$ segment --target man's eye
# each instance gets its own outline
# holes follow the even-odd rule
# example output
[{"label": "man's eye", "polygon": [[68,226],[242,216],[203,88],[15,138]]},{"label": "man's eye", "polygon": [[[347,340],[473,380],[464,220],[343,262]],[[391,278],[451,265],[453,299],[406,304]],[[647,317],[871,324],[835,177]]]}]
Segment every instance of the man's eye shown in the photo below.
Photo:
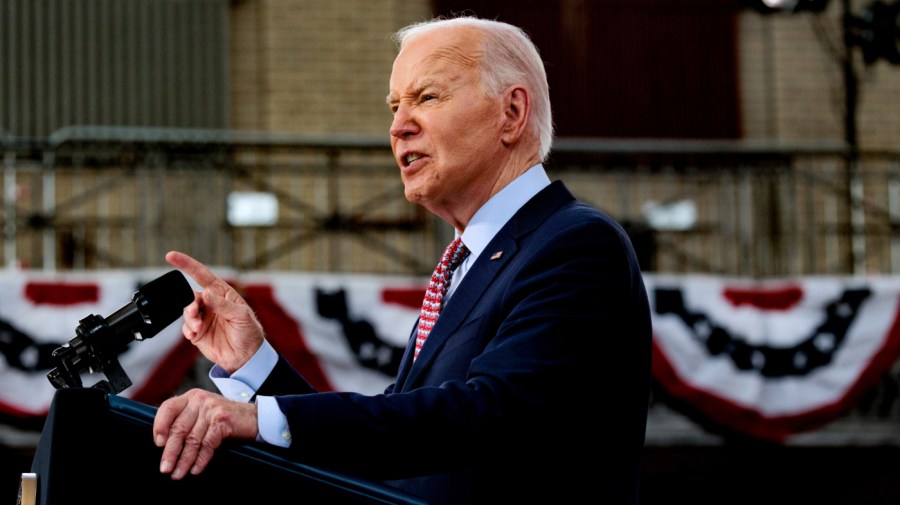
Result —
[{"label": "man's eye", "polygon": [[436,99],[436,97],[435,95],[425,94],[427,95],[423,95],[421,101],[424,102]]}]

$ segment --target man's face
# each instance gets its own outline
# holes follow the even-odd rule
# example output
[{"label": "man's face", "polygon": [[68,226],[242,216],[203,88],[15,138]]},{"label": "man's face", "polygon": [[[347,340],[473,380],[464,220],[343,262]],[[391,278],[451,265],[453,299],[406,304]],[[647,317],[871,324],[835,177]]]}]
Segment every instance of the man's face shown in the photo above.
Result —
[{"label": "man's face", "polygon": [[439,29],[421,36],[408,43],[395,60],[392,71],[388,101],[394,116],[390,132],[393,153],[400,168],[407,200],[424,206],[434,213],[453,223],[463,215],[468,219],[467,210],[474,205],[472,213],[489,197],[497,179],[498,167],[505,154],[500,137],[504,122],[501,100],[486,97],[481,89],[478,65],[474,53],[478,46],[479,33],[469,28]]}]

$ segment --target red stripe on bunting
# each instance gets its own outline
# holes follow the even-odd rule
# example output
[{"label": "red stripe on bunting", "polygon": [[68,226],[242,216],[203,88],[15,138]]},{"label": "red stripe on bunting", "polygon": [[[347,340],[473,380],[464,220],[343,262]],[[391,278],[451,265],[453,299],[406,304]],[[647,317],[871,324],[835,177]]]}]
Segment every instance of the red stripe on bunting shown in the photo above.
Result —
[{"label": "red stripe on bunting", "polygon": [[390,303],[412,308],[417,310],[421,308],[426,289],[420,288],[387,288],[382,291],[382,300],[386,303]]},{"label": "red stripe on bunting", "polygon": [[275,349],[318,391],[325,392],[334,390],[318,361],[317,357],[307,347],[300,323],[285,311],[275,297],[273,287],[268,285],[248,285],[243,288],[242,295],[249,305],[253,308],[265,330],[267,338]]},{"label": "red stripe on bunting", "polygon": [[[172,395],[184,382],[189,372],[196,364],[199,352],[195,346],[186,339],[181,339],[154,368],[150,373],[147,380],[137,388],[132,397],[135,401],[157,406]],[[148,345],[146,344],[134,344],[138,345]]]},{"label": "red stripe on bunting", "polygon": [[72,305],[82,303],[92,303],[99,301],[99,287],[95,284],[82,284],[51,282],[52,283],[40,282],[28,282],[24,288],[24,297],[36,305],[52,305],[59,306]]},{"label": "red stripe on bunting", "polygon": [[791,308],[801,301],[803,297],[803,290],[798,286],[789,286],[784,288],[768,289],[724,288],[723,295],[733,306],[749,305],[764,310],[787,310]]},{"label": "red stripe on bunting", "polygon": [[[0,412],[4,415],[8,415],[14,418],[18,418],[24,420],[42,417],[48,413],[46,409],[39,411],[27,411],[12,404],[0,401]],[[52,388],[52,386],[48,380],[47,386]]]}]

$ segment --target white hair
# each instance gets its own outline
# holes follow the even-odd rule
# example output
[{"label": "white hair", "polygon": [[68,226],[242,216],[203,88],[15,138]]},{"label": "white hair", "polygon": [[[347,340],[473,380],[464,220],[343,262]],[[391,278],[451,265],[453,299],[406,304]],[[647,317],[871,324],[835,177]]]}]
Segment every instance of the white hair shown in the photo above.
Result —
[{"label": "white hair", "polygon": [[540,158],[545,161],[550,151],[553,139],[553,124],[548,85],[544,65],[536,47],[527,34],[521,28],[502,22],[466,16],[450,18],[437,18],[408,25],[394,34],[393,39],[401,49],[412,39],[437,29],[449,27],[471,27],[481,30],[485,36],[481,48],[482,52],[480,62],[481,86],[487,95],[497,97],[510,85],[519,83],[524,84],[532,91],[532,112],[529,122],[540,143]]}]

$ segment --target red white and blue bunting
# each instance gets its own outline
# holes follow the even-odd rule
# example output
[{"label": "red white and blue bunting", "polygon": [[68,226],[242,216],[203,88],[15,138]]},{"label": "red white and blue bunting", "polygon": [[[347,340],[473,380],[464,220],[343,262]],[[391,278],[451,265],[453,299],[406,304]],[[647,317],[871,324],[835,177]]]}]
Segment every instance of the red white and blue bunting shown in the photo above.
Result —
[{"label": "red white and blue bunting", "polygon": [[877,278],[804,277],[799,279],[755,281],[699,276],[646,278],[653,306],[654,345],[653,376],[666,391],[729,430],[772,441],[783,441],[793,434],[819,427],[848,411],[864,392],[880,381],[897,359],[900,340],[898,325],[898,303],[900,299],[900,278]]},{"label": "red white and blue bunting", "polygon": [[[822,426],[847,412],[892,367],[900,351],[898,312],[900,277],[810,277],[759,281],[708,276],[645,276],[653,310],[654,340],[653,373],[658,385],[715,424],[752,437],[776,441]],[[381,392],[391,380],[418,314],[426,279],[410,277],[259,272],[237,275],[220,269],[219,274],[235,283],[259,316],[273,344],[320,390],[348,390],[372,394]],[[162,274],[165,269],[55,274],[32,272],[0,272],[0,420],[38,419],[46,414],[55,390],[45,376],[51,367],[50,352],[72,338],[80,320],[91,313],[106,317],[127,303],[138,286]],[[147,341],[133,342],[118,360],[134,384],[121,395],[154,405],[177,390],[193,370],[198,356],[193,347],[180,337],[180,320]],[[86,386],[99,378],[85,377]]]}]

